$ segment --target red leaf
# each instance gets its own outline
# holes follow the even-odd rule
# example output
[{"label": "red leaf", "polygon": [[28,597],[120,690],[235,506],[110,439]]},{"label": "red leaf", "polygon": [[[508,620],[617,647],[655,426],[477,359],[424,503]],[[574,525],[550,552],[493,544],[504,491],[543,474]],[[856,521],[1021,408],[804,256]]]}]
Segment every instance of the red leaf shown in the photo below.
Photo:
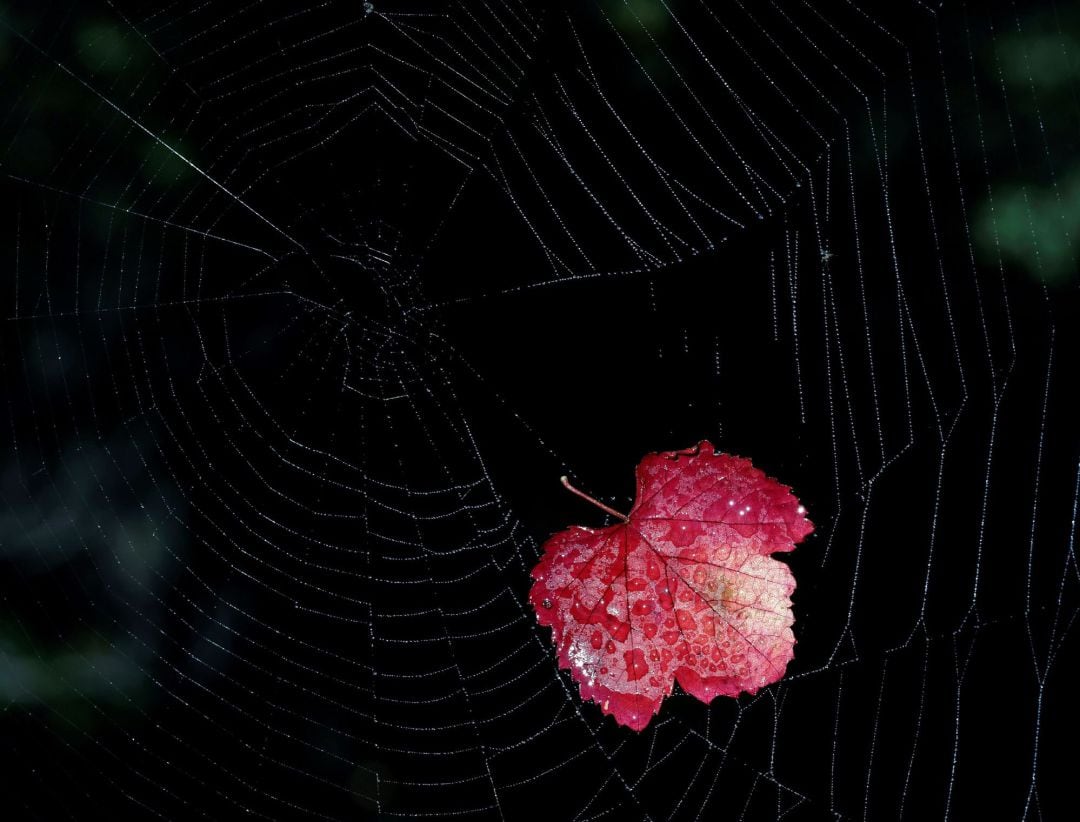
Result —
[{"label": "red leaf", "polygon": [[593,700],[621,724],[642,731],[678,680],[683,689],[708,704],[716,695],[737,696],[781,679],[793,654],[791,599],[796,583],[786,564],[770,558],[773,552],[790,550],[814,529],[790,489],[769,478],[747,460],[718,452],[705,440],[695,448],[646,455],[637,468],[637,498],[628,518],[592,501],[626,521],[600,530],[575,526],[551,536],[532,575],[535,581],[529,596],[541,624],[552,627],[560,666],[570,670],[584,698]]}]

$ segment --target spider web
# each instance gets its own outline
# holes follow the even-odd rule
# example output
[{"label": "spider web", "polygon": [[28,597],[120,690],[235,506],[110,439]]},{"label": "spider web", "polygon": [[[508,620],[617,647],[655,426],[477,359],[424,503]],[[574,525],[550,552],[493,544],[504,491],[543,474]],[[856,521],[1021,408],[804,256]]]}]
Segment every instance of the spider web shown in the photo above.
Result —
[{"label": "spider web", "polygon": [[[965,818],[991,800],[1004,818],[1041,819],[1065,801],[1071,763],[1044,754],[1071,746],[1078,569],[1074,547],[1080,468],[1071,385],[1077,364],[1076,230],[1080,230],[1080,167],[1074,163],[1080,18],[1060,5],[606,0],[589,3],[137,3],[115,0],[0,5],[0,183],[4,195],[2,373],[6,415],[0,503],[0,675],[7,803],[14,818],[409,818],[426,816],[674,819]],[[581,698],[528,605],[529,576],[545,537],[571,523],[601,524],[557,483],[560,475],[625,510],[635,463],[645,451],[684,447],[706,437],[794,487],[818,529],[794,554],[796,657],[783,680],[757,694],[706,706],[677,692],[642,734],[620,728]]]}]

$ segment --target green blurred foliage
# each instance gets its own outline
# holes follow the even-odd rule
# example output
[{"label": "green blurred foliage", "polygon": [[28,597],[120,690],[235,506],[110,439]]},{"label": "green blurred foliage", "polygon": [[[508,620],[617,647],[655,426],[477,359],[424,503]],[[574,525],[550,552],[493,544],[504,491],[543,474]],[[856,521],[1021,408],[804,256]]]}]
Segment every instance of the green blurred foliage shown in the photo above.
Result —
[{"label": "green blurred foliage", "polygon": [[1000,251],[1002,259],[1021,267],[1048,284],[1060,284],[1068,282],[1075,276],[1076,268],[1075,238],[1080,234],[1080,165],[1074,165],[1068,177],[1056,185],[1007,186],[980,204],[973,221],[974,235],[985,258],[990,259]]},{"label": "green blurred foliage", "polygon": [[[658,0],[603,0],[597,7],[600,13],[613,28],[628,49],[632,51],[646,74],[654,82],[664,84],[671,81],[671,65],[660,52],[666,45],[675,23],[673,15],[678,13],[678,0],[669,0],[665,3]],[[625,78],[627,82],[638,84],[645,82],[645,75],[633,74]]]},{"label": "green blurred foliage", "polygon": [[[138,709],[148,694],[147,668],[156,652],[156,638],[146,632],[142,620],[152,620],[160,604],[160,593],[175,572],[174,557],[181,540],[176,521],[170,514],[184,507],[176,492],[156,479],[143,460],[152,442],[150,433],[135,435],[121,428],[102,444],[73,435],[58,456],[32,452],[30,446],[0,464],[0,562],[7,573],[35,592],[34,598],[17,604],[10,602],[0,626],[0,702],[10,710],[44,713],[60,732],[82,734],[118,717],[117,711],[102,712],[103,705],[126,711]],[[28,384],[37,397],[60,394],[70,368],[80,360],[76,339],[42,331],[27,345],[40,367],[27,369]],[[56,600],[61,580],[78,579],[75,591],[93,601],[95,610],[81,610],[76,593]]]},{"label": "green blurred foliage", "polygon": [[191,151],[177,140],[165,136],[159,140],[148,140],[144,160],[140,168],[143,176],[150,183],[163,188],[169,188],[193,173]]},{"label": "green blurred foliage", "polygon": [[[32,4],[11,11],[0,5],[0,63],[16,49],[20,56],[20,70],[11,72],[0,93],[0,109],[10,114],[0,126],[0,166],[16,177],[49,182],[65,178],[76,158],[90,156],[100,165],[90,190],[83,192],[91,201],[114,203],[104,194],[122,192],[126,201],[135,202],[151,187],[156,199],[179,182],[192,183],[192,169],[177,153],[188,156],[192,146],[182,146],[168,128],[175,111],[158,103],[177,81],[169,68],[138,33],[120,20],[101,16],[103,10],[75,8],[46,54],[34,46],[55,22],[42,17],[45,9]],[[158,137],[149,138],[121,112],[127,113]],[[105,145],[120,147],[99,155]]]},{"label": "green blurred foliage", "polygon": [[1077,259],[1075,239],[1080,231],[1080,160],[1076,159],[1077,140],[1080,135],[1080,109],[1077,83],[1080,78],[1080,13],[1073,9],[1059,10],[1052,7],[1031,12],[1016,25],[997,35],[982,55],[983,88],[1004,95],[1011,117],[1000,122],[990,121],[982,136],[991,157],[1014,157],[1013,170],[1001,172],[992,181],[991,191],[973,207],[972,227],[977,248],[987,265],[1002,261],[1051,286],[1071,284],[1077,281]]},{"label": "green blurred foliage", "polygon": [[127,44],[120,30],[113,25],[103,22],[85,24],[77,30],[74,43],[79,60],[84,66],[92,71],[100,71],[114,73],[123,70],[135,57],[135,53]]},{"label": "green blurred foliage", "polygon": [[646,31],[654,36],[664,33],[671,24],[671,17],[665,5],[658,0],[606,0],[605,5],[612,21],[622,32],[633,37],[646,36]]},{"label": "green blurred foliage", "polygon": [[1032,34],[1011,33],[1002,39],[997,46],[998,55],[1005,80],[1015,86],[1034,85],[1040,94],[1057,93],[1072,94],[1073,84],[1080,76],[1080,41],[1076,35],[1080,33],[1063,31],[1058,33],[1037,32]]}]

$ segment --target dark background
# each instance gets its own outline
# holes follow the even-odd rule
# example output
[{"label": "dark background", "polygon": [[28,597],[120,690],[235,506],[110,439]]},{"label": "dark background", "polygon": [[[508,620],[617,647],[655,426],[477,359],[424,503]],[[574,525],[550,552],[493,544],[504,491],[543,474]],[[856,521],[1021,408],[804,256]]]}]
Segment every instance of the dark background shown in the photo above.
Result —
[{"label": "dark background", "polygon": [[[1076,378],[1080,16],[1059,4],[725,4],[606,0],[576,4],[6,2],[0,9],[3,457],[0,473],[0,782],[5,818],[389,819],[413,816],[578,819],[968,819],[989,802],[1000,818],[1071,819],[1069,790],[1075,747],[1077,420]],[[754,695],[705,706],[676,690],[645,732],[632,733],[581,700],[525,599],[542,540],[569,524],[603,522],[557,483],[561,474],[620,509],[631,505],[633,467],[646,451],[686,447],[706,437],[792,486],[818,528],[787,560],[795,573],[796,656],[784,680]]]}]

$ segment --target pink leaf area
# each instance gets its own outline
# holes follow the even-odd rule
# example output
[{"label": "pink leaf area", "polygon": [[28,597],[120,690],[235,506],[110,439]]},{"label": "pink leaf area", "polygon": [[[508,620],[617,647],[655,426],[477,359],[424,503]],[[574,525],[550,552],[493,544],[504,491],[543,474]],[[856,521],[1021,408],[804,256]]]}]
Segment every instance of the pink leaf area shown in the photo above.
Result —
[{"label": "pink leaf area", "polygon": [[774,552],[789,551],[814,529],[790,489],[767,476],[745,459],[717,452],[706,440],[693,449],[648,454],[636,468],[637,497],[628,517],[592,501],[625,521],[600,529],[575,526],[554,535],[544,544],[542,557],[534,570],[530,600],[541,624],[552,628],[560,667],[569,669],[584,698],[594,701],[620,724],[642,731],[678,681],[683,689],[707,704],[718,695],[736,696],[780,680],[793,654],[791,595],[796,583],[788,566],[770,557]]}]

